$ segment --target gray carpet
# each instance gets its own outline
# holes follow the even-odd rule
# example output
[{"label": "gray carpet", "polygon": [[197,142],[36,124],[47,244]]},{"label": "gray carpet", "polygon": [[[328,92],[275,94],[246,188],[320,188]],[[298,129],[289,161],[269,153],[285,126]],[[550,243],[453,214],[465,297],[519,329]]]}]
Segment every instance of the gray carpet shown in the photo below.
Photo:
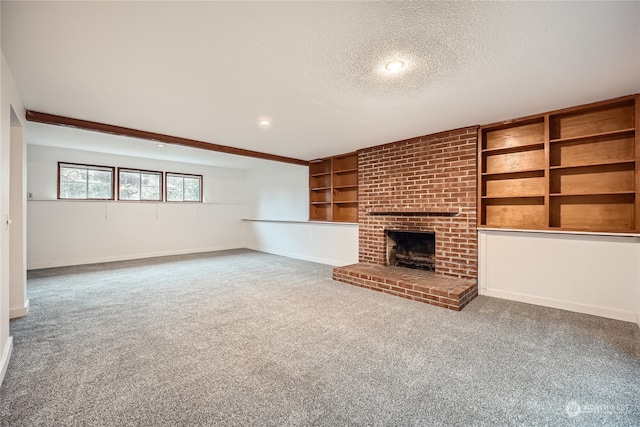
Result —
[{"label": "gray carpet", "polygon": [[640,329],[634,324],[479,296],[459,313],[331,281],[331,267],[245,250],[204,254],[34,271],[29,273],[28,292],[31,304],[29,316],[10,323],[15,347],[0,396],[2,426],[100,425],[105,426],[142,425],[370,426],[375,425],[640,425]]}]

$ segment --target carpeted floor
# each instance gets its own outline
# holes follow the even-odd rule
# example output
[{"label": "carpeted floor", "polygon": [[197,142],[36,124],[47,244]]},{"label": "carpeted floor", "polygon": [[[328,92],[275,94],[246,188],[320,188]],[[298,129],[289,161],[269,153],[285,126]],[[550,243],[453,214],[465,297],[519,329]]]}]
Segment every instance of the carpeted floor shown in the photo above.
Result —
[{"label": "carpeted floor", "polygon": [[213,253],[34,271],[29,273],[28,294],[31,304],[29,316],[10,322],[15,346],[7,374],[0,391],[0,413],[2,426],[118,426],[221,425],[292,426],[561,425],[640,425],[640,329],[634,324],[480,296],[459,313],[331,281],[331,267],[247,250]]}]

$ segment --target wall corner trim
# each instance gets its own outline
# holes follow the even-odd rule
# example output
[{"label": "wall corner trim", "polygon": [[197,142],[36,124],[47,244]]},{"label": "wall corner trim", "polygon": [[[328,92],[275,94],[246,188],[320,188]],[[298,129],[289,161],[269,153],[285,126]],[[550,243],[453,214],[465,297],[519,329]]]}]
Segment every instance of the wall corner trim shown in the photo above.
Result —
[{"label": "wall corner trim", "polygon": [[2,358],[0,360],[0,385],[2,384],[7,370],[12,351],[13,347],[13,337],[9,337],[6,341],[3,346]]},{"label": "wall corner trim", "polygon": [[29,308],[29,300],[26,300],[25,304],[23,307],[13,308],[10,309],[9,316],[10,319],[13,319],[26,316],[28,314]]}]

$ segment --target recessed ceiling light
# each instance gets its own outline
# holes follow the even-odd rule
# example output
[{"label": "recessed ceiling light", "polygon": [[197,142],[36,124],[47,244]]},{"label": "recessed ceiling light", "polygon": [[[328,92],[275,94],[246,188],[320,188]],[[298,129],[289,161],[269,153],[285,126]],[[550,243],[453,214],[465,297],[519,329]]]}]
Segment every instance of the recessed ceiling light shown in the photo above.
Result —
[{"label": "recessed ceiling light", "polygon": [[271,121],[267,119],[260,119],[259,122],[258,122],[261,127],[267,127],[271,126]]},{"label": "recessed ceiling light", "polygon": [[165,144],[159,144],[161,143],[157,144],[157,147],[162,148],[166,147],[165,146]]},{"label": "recessed ceiling light", "polygon": [[393,72],[397,72],[403,68],[405,64],[401,61],[397,60],[389,62],[385,65],[385,69],[388,71]]}]

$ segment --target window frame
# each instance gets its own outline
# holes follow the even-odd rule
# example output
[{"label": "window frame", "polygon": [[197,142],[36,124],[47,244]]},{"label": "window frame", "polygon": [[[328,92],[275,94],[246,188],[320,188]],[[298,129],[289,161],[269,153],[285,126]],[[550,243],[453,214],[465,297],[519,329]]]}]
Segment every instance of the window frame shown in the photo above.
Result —
[{"label": "window frame", "polygon": [[[125,202],[164,202],[164,172],[160,171],[152,170],[148,170],[133,168],[121,167],[117,167],[117,200]],[[120,172],[124,172],[136,172],[140,174],[153,174],[158,175],[160,179],[159,188],[159,199],[122,199],[120,189]],[[142,184],[139,189],[142,190]]]},{"label": "window frame", "polygon": [[[115,200],[115,172],[116,168],[111,166],[85,164],[59,161],[58,164],[57,193],[57,199],[60,200],[85,201],[111,201]],[[88,185],[89,183],[88,176],[86,181],[87,187],[86,198],[82,198],[62,197],[61,192],[61,180],[62,174],[61,172],[63,167],[91,170],[107,171],[111,171],[111,193],[109,198],[97,198],[89,197]]]},{"label": "window frame", "polygon": [[183,200],[168,200],[168,184],[165,185],[164,194],[164,201],[170,203],[203,203],[203,192],[204,186],[203,179],[203,175],[195,174],[182,173],[172,172],[165,172],[165,183],[168,183],[168,179],[171,175],[172,177],[189,178],[198,178],[200,182],[199,195],[199,200],[184,200],[184,183],[183,186]]}]

